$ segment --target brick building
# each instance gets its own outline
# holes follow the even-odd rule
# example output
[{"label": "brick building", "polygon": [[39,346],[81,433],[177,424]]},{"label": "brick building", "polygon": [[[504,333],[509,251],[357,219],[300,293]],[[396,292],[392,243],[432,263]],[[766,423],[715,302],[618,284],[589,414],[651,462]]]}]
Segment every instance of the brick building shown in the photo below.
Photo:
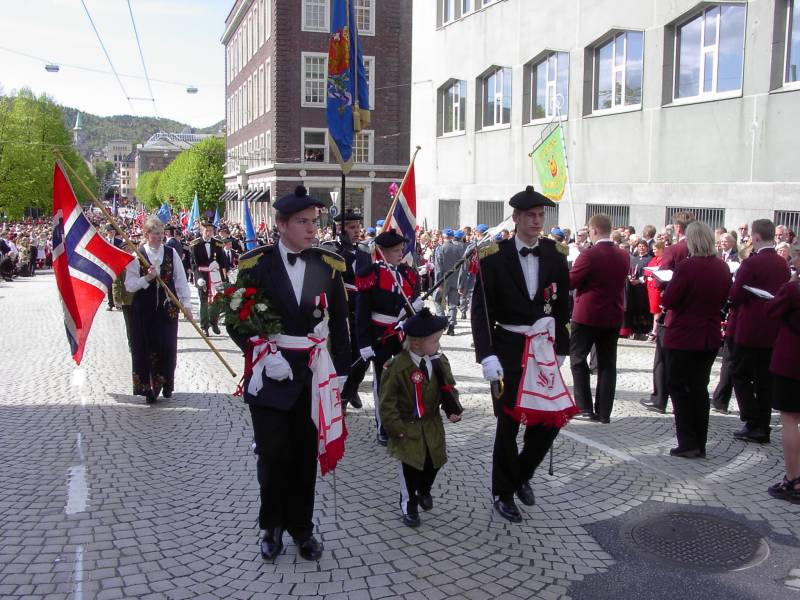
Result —
[{"label": "brick building", "polygon": [[[330,200],[329,192],[340,190],[340,171],[327,145],[325,108],[328,39],[330,24],[330,0],[236,0],[227,18],[222,42],[225,47],[226,87],[227,159],[225,173],[227,216],[235,222],[241,219],[241,203],[236,199],[247,195],[255,223],[270,222],[270,202],[302,184],[320,199]],[[366,223],[384,217],[389,205],[388,186],[403,177],[410,156],[411,0],[354,0],[356,8],[362,48],[369,77],[372,123],[354,141],[355,164],[347,179],[347,205],[364,215]]]}]

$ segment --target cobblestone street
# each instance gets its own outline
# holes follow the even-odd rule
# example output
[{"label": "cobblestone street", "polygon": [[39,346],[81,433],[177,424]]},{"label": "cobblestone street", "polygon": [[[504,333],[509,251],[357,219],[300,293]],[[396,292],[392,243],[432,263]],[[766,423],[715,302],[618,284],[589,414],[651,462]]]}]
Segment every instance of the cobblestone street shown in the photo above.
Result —
[{"label": "cobblestone street", "polygon": [[[334,476],[318,479],[315,523],[326,550],[319,564],[300,560],[287,534],[288,550],[272,564],[259,558],[257,540],[258,495],[249,414],[241,400],[230,395],[237,385],[185,321],[180,323],[178,367],[175,396],[151,406],[130,393],[130,360],[121,312],[99,310],[81,368],[76,368],[69,356],[55,282],[50,272],[0,286],[0,328],[4,333],[4,355],[0,370],[0,598],[84,599],[145,598],[295,598],[356,599],[615,598],[800,598],[800,506],[769,498],[766,487],[783,477],[780,428],[774,415],[771,445],[749,445],[731,438],[740,423],[737,415],[712,414],[707,459],[690,461],[666,455],[675,442],[672,416],[647,412],[637,402],[650,391],[653,346],[643,342],[621,342],[616,403],[610,425],[573,421],[555,441],[554,476],[547,475],[547,460],[532,481],[537,506],[523,507],[524,523],[513,525],[493,513],[489,488],[494,422],[486,384],[474,359],[468,322],[458,324],[455,337],[443,337],[443,348],[454,368],[465,409],[463,422],[446,425],[449,461],[436,479],[433,510],[422,514],[422,527],[413,531],[400,523],[397,463],[376,445],[369,377],[361,390],[365,408],[348,413],[347,453]],[[724,568],[712,563],[683,566],[630,533],[643,518],[680,512],[741,524],[757,538],[760,550],[746,567]],[[244,361],[235,345],[225,335],[212,339],[237,372]]]}]

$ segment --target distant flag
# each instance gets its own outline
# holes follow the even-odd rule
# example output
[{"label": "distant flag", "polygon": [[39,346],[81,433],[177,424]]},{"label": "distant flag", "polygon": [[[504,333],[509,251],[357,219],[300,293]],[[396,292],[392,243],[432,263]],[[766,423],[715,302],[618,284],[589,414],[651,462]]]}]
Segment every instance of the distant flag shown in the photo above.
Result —
[{"label": "distant flag", "polygon": [[165,202],[162,205],[156,213],[156,217],[164,223],[168,223],[171,218],[171,210],[169,204]]},{"label": "distant flag", "polygon": [[189,216],[186,210],[182,209],[179,216],[179,220],[181,227],[184,231],[185,232],[187,228]]},{"label": "distant flag", "polygon": [[199,203],[198,199],[197,192],[195,192],[187,227],[190,231],[194,229],[197,223],[198,227],[201,220],[200,214]]},{"label": "distant flag", "polygon": [[53,267],[64,313],[65,329],[72,356],[76,363],[80,364],[94,317],[101,303],[105,300],[114,280],[133,259],[131,255],[105,240],[90,223],[78,205],[74,192],[60,164],[56,163],[54,172],[53,189]]},{"label": "distant flag", "polygon": [[218,229],[220,224],[220,219],[218,207],[215,210],[214,218],[213,222],[213,226]]},{"label": "distant flag", "polygon": [[144,204],[140,204],[140,208],[134,220],[135,224],[140,227],[143,225],[146,216],[146,212]]},{"label": "distant flag", "polygon": [[248,203],[245,196],[242,200],[243,204],[243,219],[246,237],[245,242],[246,250],[250,250],[257,247],[257,238],[253,224]]},{"label": "distant flag", "polygon": [[412,160],[402,183],[383,225],[383,231],[394,228],[407,239],[404,256],[405,261],[413,261],[416,241],[416,198],[414,164]]},{"label": "distant flag", "polygon": [[331,30],[329,39],[326,118],[331,149],[343,172],[347,174],[353,166],[353,143],[354,133],[370,123],[369,88],[356,23],[354,2],[350,0],[331,0]]},{"label": "distant flag", "polygon": [[116,218],[118,215],[118,205],[117,194],[115,193],[113,197],[112,204],[112,213]]}]

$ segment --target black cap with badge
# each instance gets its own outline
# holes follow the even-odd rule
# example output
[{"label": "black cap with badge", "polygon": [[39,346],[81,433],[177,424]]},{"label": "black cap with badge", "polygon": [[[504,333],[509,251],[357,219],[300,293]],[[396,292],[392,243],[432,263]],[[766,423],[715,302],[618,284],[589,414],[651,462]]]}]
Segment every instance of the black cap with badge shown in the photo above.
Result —
[{"label": "black cap with badge", "polygon": [[294,192],[283,196],[273,204],[275,210],[285,215],[289,215],[294,214],[310,207],[317,207],[322,208],[326,206],[324,202],[308,195],[306,188],[301,185],[295,188]]},{"label": "black cap with badge", "polygon": [[556,207],[556,203],[545,196],[535,191],[533,186],[528,185],[525,190],[512,196],[509,202],[510,206],[519,210],[527,210],[531,208],[539,206]]},{"label": "black cap with badge", "polygon": [[341,213],[336,215],[333,220],[338,223],[340,223],[344,220],[345,221],[363,221],[363,215],[354,212],[348,211],[342,215]]},{"label": "black cap with badge", "polygon": [[408,337],[424,338],[446,329],[448,325],[448,320],[444,317],[434,316],[426,306],[414,315],[406,319],[403,324],[403,330]]}]

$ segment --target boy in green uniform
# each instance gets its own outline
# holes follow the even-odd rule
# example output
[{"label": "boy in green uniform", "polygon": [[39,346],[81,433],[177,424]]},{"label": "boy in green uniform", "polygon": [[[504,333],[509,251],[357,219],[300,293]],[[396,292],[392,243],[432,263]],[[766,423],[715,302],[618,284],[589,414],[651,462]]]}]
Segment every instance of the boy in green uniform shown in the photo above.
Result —
[{"label": "boy in green uniform", "polygon": [[386,363],[381,380],[380,399],[382,422],[389,437],[388,452],[400,461],[401,508],[403,522],[411,528],[420,525],[418,506],[429,511],[433,505],[431,491],[437,472],[446,463],[445,434],[440,411],[441,406],[452,423],[460,421],[463,410],[459,402],[454,380],[447,358],[439,353],[439,341],[448,324],[447,318],[433,316],[426,307],[406,320],[403,326],[406,337],[403,351]]}]

